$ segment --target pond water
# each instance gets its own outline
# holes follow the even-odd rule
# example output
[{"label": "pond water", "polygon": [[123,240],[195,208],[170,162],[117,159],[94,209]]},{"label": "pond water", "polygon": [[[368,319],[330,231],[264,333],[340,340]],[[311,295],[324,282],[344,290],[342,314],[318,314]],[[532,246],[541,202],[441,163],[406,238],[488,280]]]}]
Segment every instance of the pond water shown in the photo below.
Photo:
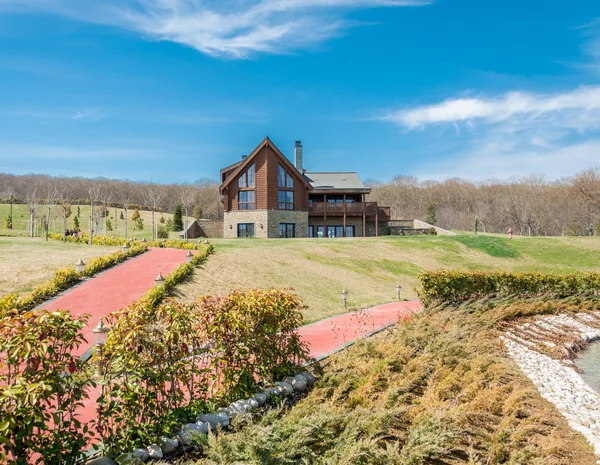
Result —
[{"label": "pond water", "polygon": [[585,382],[596,391],[600,393],[600,342],[594,342],[588,346],[588,348],[580,354],[579,358],[575,361],[576,365],[584,372],[581,375]]}]

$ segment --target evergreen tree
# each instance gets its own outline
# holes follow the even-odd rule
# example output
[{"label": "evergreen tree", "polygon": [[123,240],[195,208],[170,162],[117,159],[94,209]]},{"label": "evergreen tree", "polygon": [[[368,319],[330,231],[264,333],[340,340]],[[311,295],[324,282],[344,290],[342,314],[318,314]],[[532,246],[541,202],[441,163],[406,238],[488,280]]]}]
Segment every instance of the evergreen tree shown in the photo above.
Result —
[{"label": "evergreen tree", "polygon": [[425,222],[430,224],[435,226],[437,221],[436,216],[436,211],[437,209],[435,204],[429,204],[427,207],[427,215],[425,221]]},{"label": "evergreen tree", "polygon": [[75,229],[79,230],[80,226],[79,217],[77,216],[76,215],[73,219],[73,224]]},{"label": "evergreen tree", "polygon": [[173,231],[174,231],[178,232],[183,230],[182,208],[179,204],[175,209],[173,217]]}]

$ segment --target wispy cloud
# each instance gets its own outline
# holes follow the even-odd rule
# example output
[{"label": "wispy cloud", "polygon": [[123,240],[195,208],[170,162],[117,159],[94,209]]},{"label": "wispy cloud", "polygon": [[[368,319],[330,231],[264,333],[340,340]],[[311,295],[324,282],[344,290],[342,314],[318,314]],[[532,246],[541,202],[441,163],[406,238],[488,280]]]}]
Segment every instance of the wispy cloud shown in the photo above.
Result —
[{"label": "wispy cloud", "polygon": [[600,119],[600,87],[591,86],[554,94],[538,94],[514,91],[495,97],[474,97],[449,99],[436,104],[391,111],[381,117],[382,120],[392,122],[409,129],[417,129],[432,125],[447,124],[465,124],[470,126],[480,124],[509,124],[516,129],[520,125],[530,125],[537,122],[547,123],[551,122],[559,126],[582,130],[599,127]]},{"label": "wispy cloud", "polygon": [[88,2],[83,8],[79,0],[0,0],[0,12],[44,11],[88,22],[118,27],[140,33],[152,40],[166,40],[189,46],[209,55],[245,58],[256,53],[283,53],[312,46],[345,33],[350,26],[357,25],[344,19],[349,12],[367,8],[420,6],[430,4],[434,0],[106,0],[102,2]]},{"label": "wispy cloud", "polygon": [[104,116],[101,113],[98,108],[85,108],[87,109],[79,110],[75,111],[75,114],[70,119],[77,120],[98,121]]},{"label": "wispy cloud", "polygon": [[425,132],[427,139],[426,145],[435,148],[429,152],[436,153],[436,163],[424,162],[415,174],[428,179],[440,179],[456,176],[482,179],[487,178],[506,178],[517,175],[542,174],[554,179],[600,164],[600,86],[588,86],[552,93],[537,93],[516,91],[490,96],[463,96],[428,105],[403,108],[385,112],[379,119],[386,122],[394,123],[404,130],[415,135]]}]

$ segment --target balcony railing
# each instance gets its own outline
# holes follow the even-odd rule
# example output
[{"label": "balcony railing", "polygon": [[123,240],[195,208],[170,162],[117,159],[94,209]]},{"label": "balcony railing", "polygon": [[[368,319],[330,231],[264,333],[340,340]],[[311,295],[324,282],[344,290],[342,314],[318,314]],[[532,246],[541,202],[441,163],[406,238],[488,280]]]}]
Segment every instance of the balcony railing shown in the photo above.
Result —
[{"label": "balcony railing", "polygon": [[368,216],[375,216],[378,212],[382,220],[386,220],[390,218],[390,211],[389,207],[378,207],[377,202],[349,202],[345,203],[339,202],[311,202],[309,205],[309,214],[316,216],[326,215],[335,216],[343,216],[345,212],[347,216],[354,216],[366,214]]}]

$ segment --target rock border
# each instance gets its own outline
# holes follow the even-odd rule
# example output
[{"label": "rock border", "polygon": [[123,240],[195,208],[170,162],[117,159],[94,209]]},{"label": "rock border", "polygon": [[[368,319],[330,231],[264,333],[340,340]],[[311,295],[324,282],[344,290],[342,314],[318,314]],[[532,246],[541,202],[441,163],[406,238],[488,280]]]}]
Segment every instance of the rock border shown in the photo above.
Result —
[{"label": "rock border", "polygon": [[539,319],[502,324],[507,330],[501,338],[509,355],[532,381],[544,399],[554,404],[558,410],[565,418],[572,429],[582,434],[593,448],[596,455],[600,458],[600,394],[593,390],[583,379],[573,361],[577,354],[586,348],[589,343],[600,339],[600,312],[564,314],[543,317]]},{"label": "rock border", "polygon": [[114,460],[107,456],[101,456],[88,461],[86,465],[127,465],[144,463],[150,460],[160,460],[179,452],[183,452],[193,444],[195,436],[226,430],[235,417],[252,411],[264,406],[270,397],[288,397],[296,394],[302,394],[311,390],[318,379],[309,371],[304,371],[292,376],[286,377],[281,381],[256,393],[251,398],[234,401],[227,407],[219,408],[216,413],[201,414],[197,418],[195,423],[188,423],[182,426],[178,434],[173,439],[165,436],[160,438],[160,444],[151,444],[144,448],[137,448],[132,451],[122,454]]}]

